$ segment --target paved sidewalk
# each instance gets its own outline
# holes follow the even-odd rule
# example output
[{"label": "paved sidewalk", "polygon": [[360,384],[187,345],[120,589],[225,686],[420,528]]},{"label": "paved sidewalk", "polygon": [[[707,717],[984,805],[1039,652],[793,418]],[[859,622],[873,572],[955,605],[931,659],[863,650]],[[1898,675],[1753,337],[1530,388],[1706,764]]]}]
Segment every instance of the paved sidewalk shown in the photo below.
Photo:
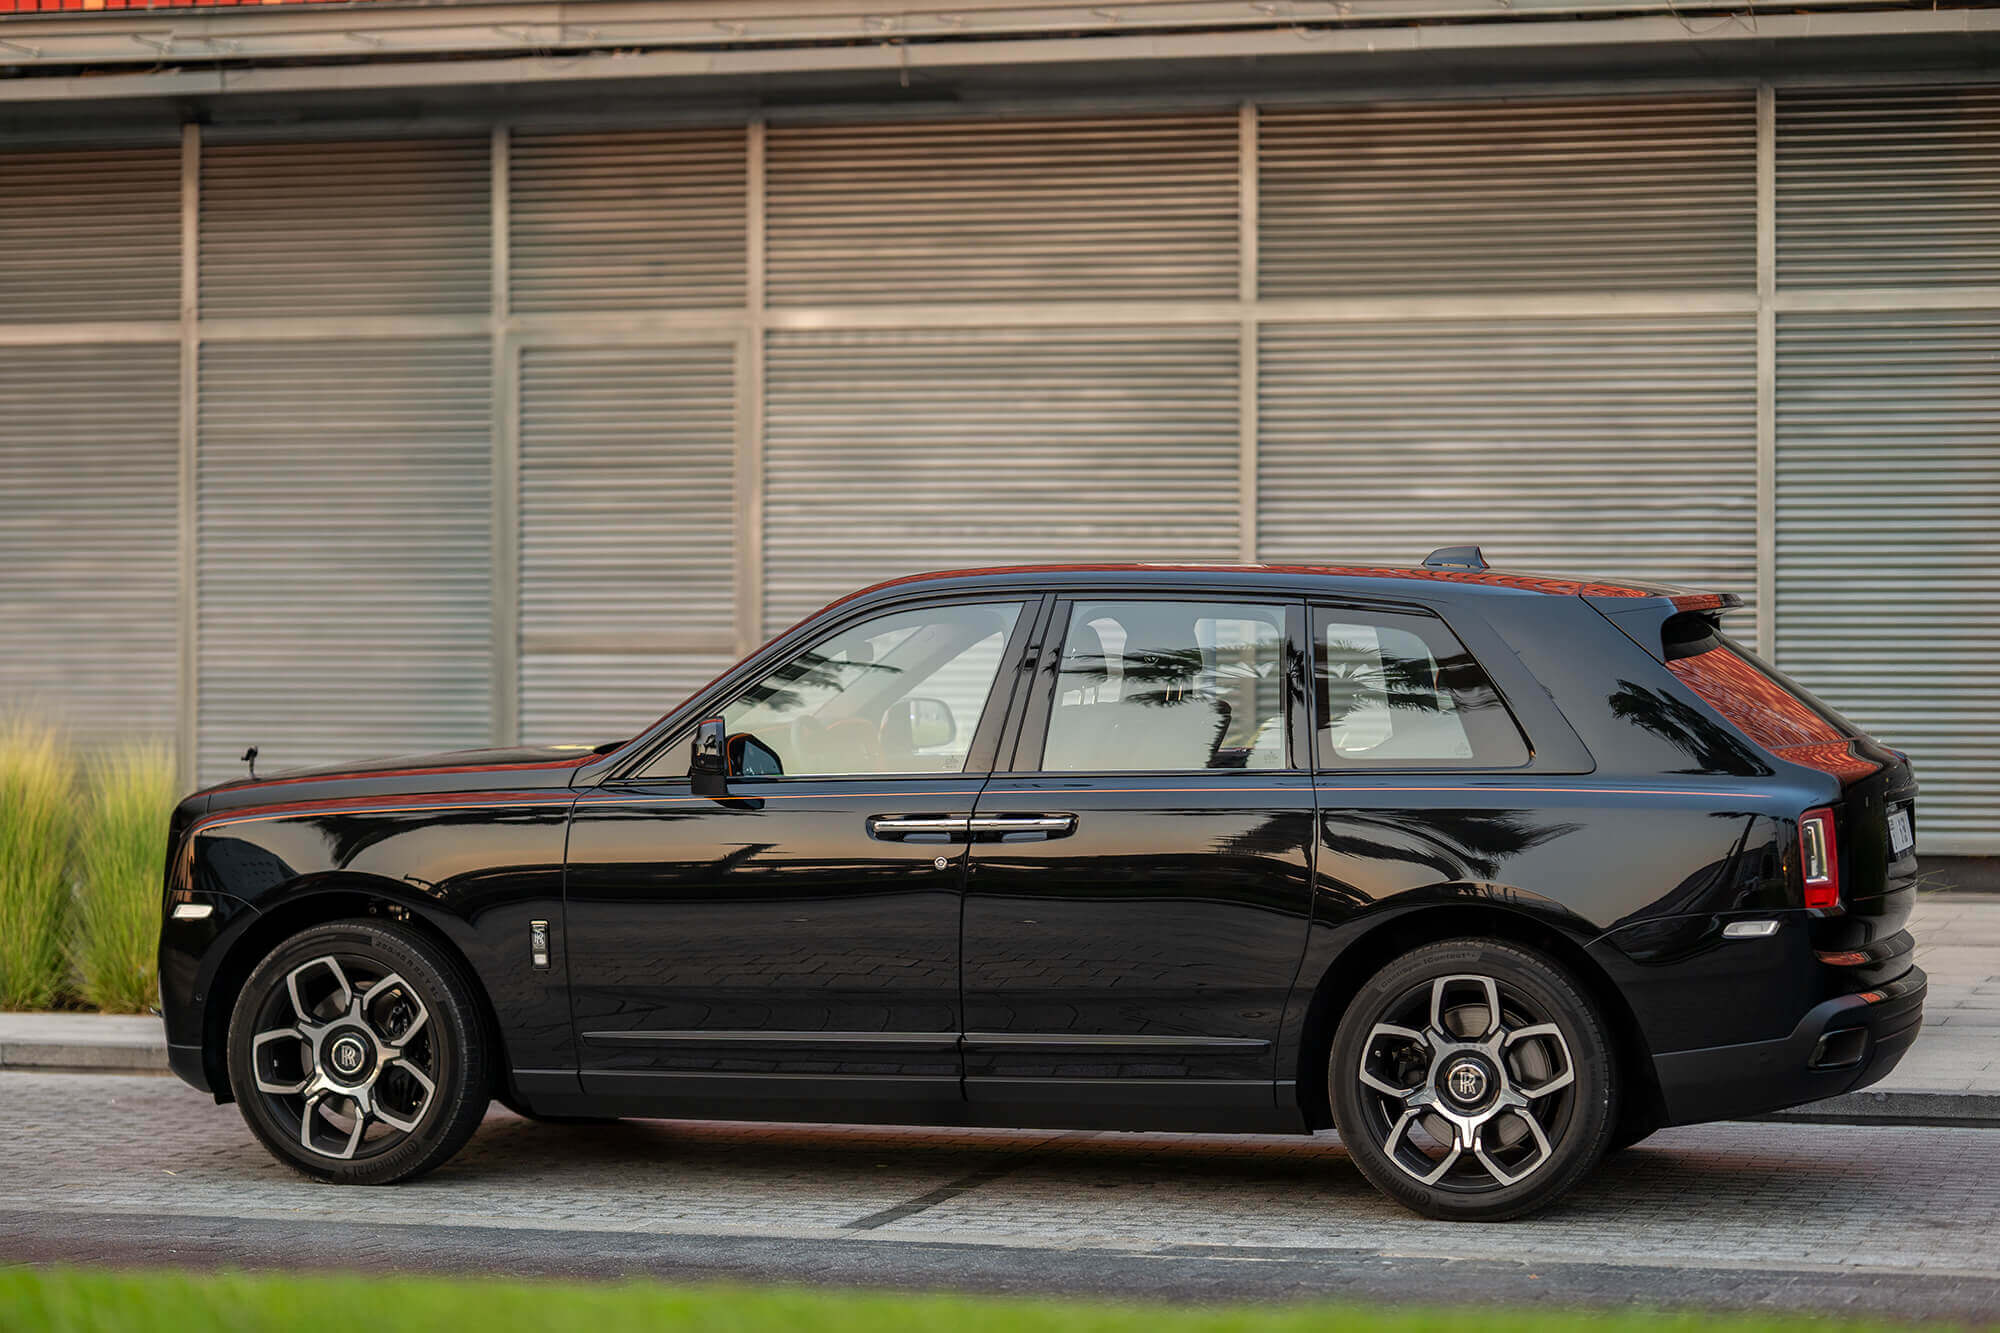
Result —
[{"label": "paved sidewalk", "polygon": [[1947,893],[1922,896],[1909,927],[1918,940],[1916,959],[1930,980],[1920,1038],[1885,1081],[1865,1090],[1783,1113],[1784,1118],[1895,1123],[2000,1125],[2000,895]]},{"label": "paved sidewalk", "polygon": [[[1910,926],[1918,941],[1917,959],[1931,980],[1923,1034],[1886,1082],[1863,1091],[1782,1113],[1782,1118],[1817,1121],[2000,1126],[2000,895],[1949,893],[1922,897]],[[157,1018],[74,1014],[0,1013],[0,1069],[84,1072],[164,1073],[167,1069],[162,1029]]]}]

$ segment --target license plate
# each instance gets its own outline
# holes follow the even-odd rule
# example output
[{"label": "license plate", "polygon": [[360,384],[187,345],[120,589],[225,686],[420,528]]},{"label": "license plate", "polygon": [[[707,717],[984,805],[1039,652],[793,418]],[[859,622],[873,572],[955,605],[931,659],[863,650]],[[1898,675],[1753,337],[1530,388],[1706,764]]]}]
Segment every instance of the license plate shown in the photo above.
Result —
[{"label": "license plate", "polygon": [[1893,854],[1899,858],[1911,851],[1914,843],[1911,817],[1907,809],[1895,808],[1888,812],[1888,827],[1890,843]]}]

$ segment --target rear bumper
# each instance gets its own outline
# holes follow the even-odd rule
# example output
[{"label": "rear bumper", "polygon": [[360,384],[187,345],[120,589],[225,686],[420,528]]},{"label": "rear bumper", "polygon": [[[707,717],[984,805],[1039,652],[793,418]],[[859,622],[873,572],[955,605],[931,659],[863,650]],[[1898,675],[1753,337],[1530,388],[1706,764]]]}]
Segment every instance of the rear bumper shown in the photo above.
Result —
[{"label": "rear bumper", "polygon": [[1869,991],[1830,998],[1811,1009],[1788,1036],[1769,1041],[1714,1047],[1656,1055],[1653,1061],[1669,1125],[1691,1124],[1775,1111],[1870,1086],[1890,1073],[1919,1034],[1928,978],[1914,965],[1900,977]]}]

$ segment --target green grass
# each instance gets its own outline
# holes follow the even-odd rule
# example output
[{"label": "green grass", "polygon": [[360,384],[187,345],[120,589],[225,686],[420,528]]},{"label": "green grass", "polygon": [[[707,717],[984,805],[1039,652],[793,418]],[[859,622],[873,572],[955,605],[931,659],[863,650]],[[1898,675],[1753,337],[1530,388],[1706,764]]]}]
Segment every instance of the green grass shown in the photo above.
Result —
[{"label": "green grass", "polygon": [[107,752],[91,760],[75,857],[77,877],[76,918],[70,949],[81,996],[92,1007],[109,1013],[141,1013],[157,1001],[156,948],[159,933],[162,863],[167,825],[176,796],[176,778],[171,752],[161,744],[138,743]]},{"label": "green grass", "polygon": [[52,727],[19,718],[0,724],[0,1009],[46,1009],[66,997],[68,974],[65,940],[72,892],[69,865],[73,841],[74,771],[61,735]]},{"label": "green grass", "polygon": [[652,1283],[587,1284],[473,1280],[121,1273],[0,1269],[0,1320],[11,1333],[190,1333],[200,1330],[282,1330],[286,1333],[398,1333],[467,1327],[486,1333],[877,1333],[903,1329],[965,1333],[1334,1333],[1349,1329],[1383,1333],[1465,1333],[1560,1333],[1585,1329],[1606,1333],[1746,1333],[1750,1330],[1857,1330],[1891,1325],[1792,1317],[1733,1317],[1625,1312],[1590,1314],[1527,1310],[1402,1310],[1331,1304],[1215,1308],[1113,1305],[1107,1303],[715,1287],[678,1287]]}]

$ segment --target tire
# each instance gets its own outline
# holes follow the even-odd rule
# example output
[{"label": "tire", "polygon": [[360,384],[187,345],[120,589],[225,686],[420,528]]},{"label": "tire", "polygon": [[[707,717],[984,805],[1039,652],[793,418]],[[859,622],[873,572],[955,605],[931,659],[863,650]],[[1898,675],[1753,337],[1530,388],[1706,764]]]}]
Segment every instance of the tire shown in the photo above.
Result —
[{"label": "tire", "polygon": [[234,1005],[228,1034],[228,1067],[232,1090],[250,1130],[276,1158],[311,1179],[338,1184],[387,1184],[418,1177],[449,1159],[470,1138],[486,1110],[491,1080],[488,1050],[472,985],[448,956],[412,930],[373,920],[344,920],[306,928],[280,943],[253,969]]},{"label": "tire", "polygon": [[[1581,987],[1555,962],[1525,947],[1490,939],[1465,938],[1424,946],[1392,960],[1364,985],[1341,1017],[1328,1062],[1329,1096],[1340,1136],[1361,1173],[1384,1194],[1423,1216],[1448,1220],[1496,1221],[1519,1217],[1549,1205],[1573,1188],[1606,1155],[1617,1121],[1616,1064],[1603,1021]],[[1496,997],[1501,1020],[1491,1022]]]}]

